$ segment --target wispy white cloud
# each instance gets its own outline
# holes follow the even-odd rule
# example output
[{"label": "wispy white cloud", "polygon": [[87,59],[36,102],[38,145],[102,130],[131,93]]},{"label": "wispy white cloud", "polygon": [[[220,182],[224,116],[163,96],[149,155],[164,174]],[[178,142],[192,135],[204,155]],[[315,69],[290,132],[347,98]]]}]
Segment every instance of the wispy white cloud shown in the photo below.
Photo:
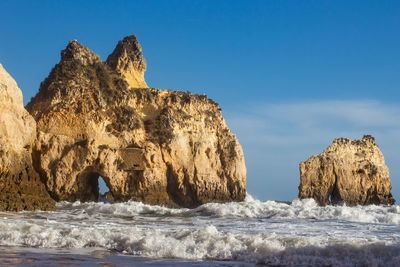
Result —
[{"label": "wispy white cloud", "polygon": [[388,106],[376,101],[368,101],[324,101],[286,104],[280,105],[267,105],[265,110],[258,108],[260,113],[270,117],[272,113],[279,118],[307,126],[314,125],[323,124],[330,120],[335,121],[347,122],[360,127],[365,126],[369,127],[384,126],[392,127],[394,125],[398,125],[398,120],[400,113],[400,108],[396,106]]},{"label": "wispy white cloud", "polygon": [[238,112],[229,112],[227,120],[230,126],[245,138],[258,143],[262,143],[268,145],[288,145],[314,143],[332,136],[339,137],[343,134],[352,134],[348,137],[363,137],[353,135],[389,132],[396,130],[400,130],[400,106],[389,105],[376,101],[366,100],[364,101],[320,101],[296,103],[270,104],[265,104],[249,105],[247,109],[243,109]]},{"label": "wispy white cloud", "polygon": [[[267,191],[271,188],[271,195],[276,194],[279,184],[271,185],[272,180],[265,178],[266,174],[271,177],[281,177],[291,183],[292,189],[287,191],[296,197],[299,176],[297,167],[299,162],[306,159],[313,154],[318,154],[337,137],[361,138],[365,134],[370,134],[374,136],[378,144],[383,152],[391,173],[394,194],[400,196],[400,182],[396,181],[400,174],[400,158],[398,154],[400,150],[400,105],[388,104],[372,100],[347,101],[343,100],[337,101],[315,101],[284,103],[279,104],[273,103],[260,103],[246,106],[234,111],[225,110],[226,119],[233,132],[237,134],[246,154],[249,171],[249,185],[255,189]],[[258,185],[252,185],[252,179],[258,183],[264,183],[265,187]]]}]

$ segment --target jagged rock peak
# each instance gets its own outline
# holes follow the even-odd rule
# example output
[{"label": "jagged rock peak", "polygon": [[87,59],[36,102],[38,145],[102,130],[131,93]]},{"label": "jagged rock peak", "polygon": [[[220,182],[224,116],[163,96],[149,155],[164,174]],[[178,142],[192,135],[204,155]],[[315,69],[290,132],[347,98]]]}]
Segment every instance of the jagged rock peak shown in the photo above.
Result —
[{"label": "jagged rock peak", "polygon": [[312,156],[306,161],[300,163],[300,175],[299,198],[313,198],[321,205],[343,203],[350,205],[389,204],[394,204],[394,200],[390,192],[391,188],[391,183],[389,175],[389,170],[385,163],[383,155],[376,143],[374,137],[365,134],[362,140],[353,140],[346,138],[341,138],[335,139],[331,145],[324,150],[321,154]]},{"label": "jagged rock peak", "polygon": [[121,57],[122,58],[126,55],[128,60],[132,61],[137,69],[141,71],[145,71],[147,66],[145,59],[143,55],[141,46],[136,36],[137,35],[130,35],[119,41],[116,47],[111,55],[107,59],[107,64],[114,69],[118,69],[118,65],[129,63],[121,61]]},{"label": "jagged rock peak", "polygon": [[66,96],[75,98],[82,97],[81,91],[97,84],[99,79],[97,76],[99,69],[103,70],[106,67],[99,56],[89,49],[75,40],[71,40],[65,49],[61,51],[61,59],[59,63],[55,65],[48,77],[40,84],[39,92],[31,100],[27,105],[26,108],[37,121],[39,115],[31,110],[43,110],[55,103],[64,103]]},{"label": "jagged rock peak", "polygon": [[143,55],[141,46],[136,36],[137,35],[130,35],[119,41],[116,47],[111,55],[107,59],[106,63],[113,69],[117,71],[122,74],[122,75],[128,83],[130,87],[135,88],[148,88],[148,87],[144,79],[144,73],[147,67],[145,59]]},{"label": "jagged rock peak", "polygon": [[89,49],[81,44],[76,40],[71,40],[67,46],[66,49],[61,52],[61,62],[66,61],[77,61],[84,65],[92,65],[96,63],[100,63],[101,62],[101,58],[99,56]]}]

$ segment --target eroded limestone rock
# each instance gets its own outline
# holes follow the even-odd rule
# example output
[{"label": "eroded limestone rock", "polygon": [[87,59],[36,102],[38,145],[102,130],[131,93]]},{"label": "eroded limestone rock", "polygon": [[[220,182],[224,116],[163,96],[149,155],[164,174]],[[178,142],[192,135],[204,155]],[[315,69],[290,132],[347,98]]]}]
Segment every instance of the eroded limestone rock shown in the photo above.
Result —
[{"label": "eroded limestone rock", "polygon": [[313,198],[321,205],[343,203],[351,206],[356,205],[381,204],[394,204],[394,200],[390,192],[391,188],[391,183],[389,175],[389,170],[385,163],[383,156],[373,137],[367,135],[361,140],[352,140],[345,138],[335,139],[331,145],[320,154],[312,156],[306,161],[300,163],[300,175],[299,198]]},{"label": "eroded limestone rock", "polygon": [[117,71],[125,80],[131,88],[148,88],[144,78],[144,74],[146,70],[147,65],[145,59],[143,55],[141,46],[137,39],[136,35],[132,35],[126,37],[119,42],[112,54],[108,57],[106,62],[108,66],[112,69]]},{"label": "eroded limestone rock", "polygon": [[[140,46],[135,37],[130,36],[119,42],[115,50],[105,63],[101,62],[93,52],[86,48],[74,49],[83,46],[75,42],[71,42],[62,54],[61,60],[42,84],[38,93],[27,106],[28,111],[35,117],[40,132],[34,147],[35,165],[52,197],[57,200],[98,200],[98,177],[102,176],[110,190],[109,197],[119,201],[132,199],[154,204],[165,204],[171,206],[194,207],[207,202],[242,201],[245,197],[246,171],[242,149],[235,135],[231,133],[222,117],[220,108],[216,103],[206,97],[184,92],[139,87],[148,87],[139,81],[147,68]],[[142,75],[132,78],[132,72]]]},{"label": "eroded limestone rock", "polygon": [[13,211],[42,209],[43,210],[51,210],[55,209],[55,202],[51,199],[39,177],[32,166],[31,151],[31,147],[36,135],[36,124],[33,118],[23,107],[22,93],[13,79],[0,64],[0,210]]}]

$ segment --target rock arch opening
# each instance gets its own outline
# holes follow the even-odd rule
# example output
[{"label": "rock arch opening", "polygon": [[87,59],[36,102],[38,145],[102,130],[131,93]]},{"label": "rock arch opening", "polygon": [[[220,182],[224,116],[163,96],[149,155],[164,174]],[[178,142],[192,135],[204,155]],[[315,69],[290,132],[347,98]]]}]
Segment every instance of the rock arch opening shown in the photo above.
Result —
[{"label": "rock arch opening", "polygon": [[113,197],[110,189],[105,181],[102,176],[99,175],[98,180],[98,201],[102,201],[106,202],[113,201]]},{"label": "rock arch opening", "polygon": [[109,191],[109,189],[104,180],[101,176],[99,176],[98,181],[99,187],[99,191],[100,195],[104,195],[105,193]]},{"label": "rock arch opening", "polygon": [[76,186],[77,193],[75,194],[73,199],[78,199],[82,201],[100,201],[113,200],[108,177],[102,176],[98,172],[91,170],[87,170],[78,175],[77,181],[77,188]]}]

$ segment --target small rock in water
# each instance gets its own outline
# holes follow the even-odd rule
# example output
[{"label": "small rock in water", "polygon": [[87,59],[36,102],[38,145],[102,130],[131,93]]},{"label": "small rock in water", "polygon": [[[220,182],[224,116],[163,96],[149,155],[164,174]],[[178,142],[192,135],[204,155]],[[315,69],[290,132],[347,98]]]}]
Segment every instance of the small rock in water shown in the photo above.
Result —
[{"label": "small rock in water", "polygon": [[385,163],[383,155],[372,136],[366,134],[362,140],[351,140],[347,138],[343,138],[335,139],[331,145],[320,154],[312,156],[306,161],[300,163],[300,174],[299,199],[310,198],[314,198],[320,205],[333,204],[344,204],[352,206],[356,205],[383,204],[392,205],[395,201],[390,192],[391,188],[391,183],[389,175],[389,170]]}]

